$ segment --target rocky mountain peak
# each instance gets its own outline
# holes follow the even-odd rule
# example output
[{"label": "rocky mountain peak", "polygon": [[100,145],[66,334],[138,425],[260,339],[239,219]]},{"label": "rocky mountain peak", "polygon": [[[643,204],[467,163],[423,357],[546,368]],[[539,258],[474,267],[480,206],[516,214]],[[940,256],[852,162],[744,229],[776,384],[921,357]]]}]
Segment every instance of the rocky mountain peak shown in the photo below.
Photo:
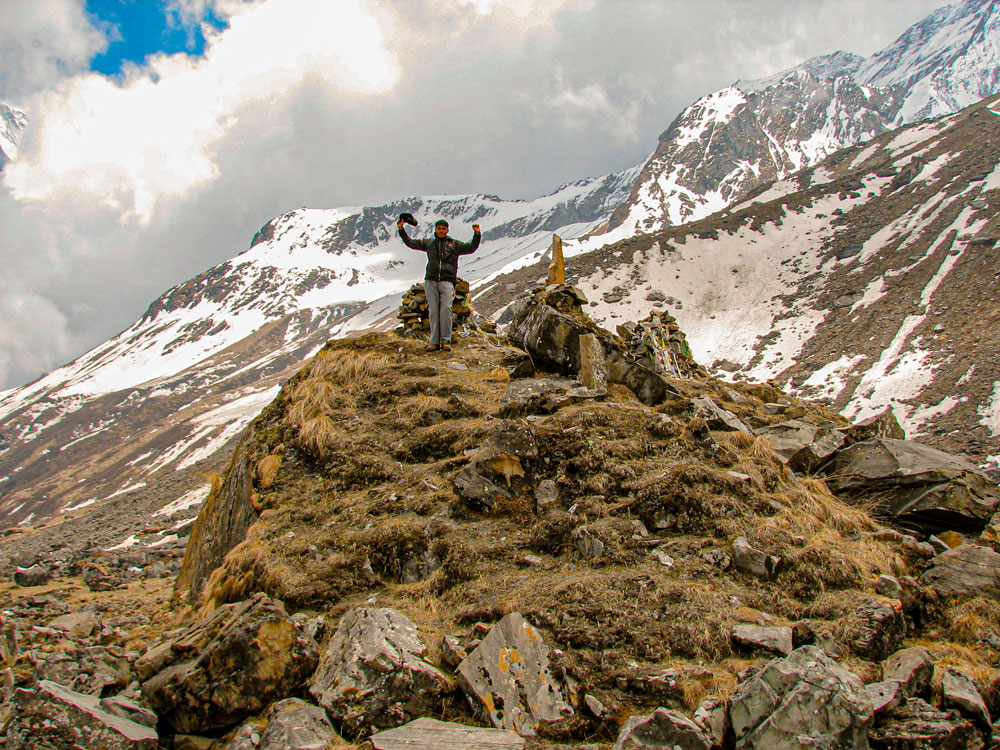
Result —
[{"label": "rocky mountain peak", "polygon": [[23,131],[27,124],[26,114],[0,101],[0,170],[6,162],[17,158],[18,142]]},{"label": "rocky mountain peak", "polygon": [[698,100],[683,111],[660,137],[659,145],[645,165],[626,203],[617,208],[604,231],[611,240],[705,217],[756,187],[816,163],[838,150],[855,145],[898,126],[957,111],[1000,90],[1000,16],[997,3],[990,0],[967,0],[938,10],[900,36],[893,44],[867,59],[843,52],[814,58],[798,66],[761,80],[743,81]]}]

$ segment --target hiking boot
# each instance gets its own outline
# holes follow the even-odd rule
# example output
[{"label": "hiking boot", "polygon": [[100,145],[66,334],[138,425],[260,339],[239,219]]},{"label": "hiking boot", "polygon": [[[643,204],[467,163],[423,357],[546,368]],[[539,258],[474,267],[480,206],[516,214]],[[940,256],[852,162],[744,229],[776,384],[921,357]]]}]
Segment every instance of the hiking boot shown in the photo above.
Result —
[{"label": "hiking boot", "polygon": [[425,351],[430,352],[436,351],[442,348],[438,345],[434,344],[430,344],[426,346],[425,347]]},{"label": "hiking boot", "polygon": [[444,351],[451,351],[452,349],[450,342],[446,342],[442,344],[441,344],[440,348]]}]

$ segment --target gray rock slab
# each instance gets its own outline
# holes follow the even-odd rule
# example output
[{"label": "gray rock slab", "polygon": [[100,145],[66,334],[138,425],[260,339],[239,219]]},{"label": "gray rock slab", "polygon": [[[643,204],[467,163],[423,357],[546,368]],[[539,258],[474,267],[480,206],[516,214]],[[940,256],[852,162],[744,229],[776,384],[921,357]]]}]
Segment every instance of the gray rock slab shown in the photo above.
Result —
[{"label": "gray rock slab", "polygon": [[340,738],[323,709],[297,698],[288,698],[272,705],[268,712],[268,725],[261,735],[256,750],[324,750],[333,742],[340,744]]},{"label": "gray rock slab", "polygon": [[874,710],[863,684],[855,675],[840,666],[817,647],[804,645],[785,658],[772,660],[750,679],[740,684],[729,700],[730,716],[737,749],[750,748],[757,750],[800,750],[804,746],[815,748],[863,748]]},{"label": "gray rock slab", "polygon": [[712,742],[700,726],[689,718],[675,711],[663,708],[658,708],[650,714],[630,717],[622,726],[613,750],[711,750]]},{"label": "gray rock slab", "polygon": [[778,458],[795,471],[801,473],[813,473],[844,444],[845,438],[840,432],[797,420],[791,420],[758,429],[755,433],[769,439]]},{"label": "gray rock slab", "polygon": [[78,693],[51,681],[41,679],[33,688],[17,688],[14,699],[16,708],[6,734],[6,746],[11,748],[70,747],[98,747],[107,750],[157,750],[158,736],[154,729],[118,716],[105,710],[97,697]]},{"label": "gray rock slab", "polygon": [[726,738],[731,730],[726,702],[719,698],[710,697],[702,700],[693,715],[694,721],[702,728],[714,747],[722,747]]},{"label": "gray rock slab", "polygon": [[948,597],[970,597],[982,594],[1000,601],[1000,555],[989,548],[972,545],[963,545],[942,553],[933,558],[929,567],[920,577],[920,582],[940,595]]},{"label": "gray rock slab", "polygon": [[536,734],[538,726],[544,722],[556,722],[574,715],[573,708],[568,704],[549,669],[548,650],[539,632],[518,613],[510,613],[494,625],[480,643],[459,666],[456,675],[475,711],[486,718],[497,728],[512,730],[525,737]]},{"label": "gray rock slab", "polygon": [[605,544],[591,532],[587,527],[582,526],[576,528],[572,533],[572,538],[574,545],[581,556],[587,559],[592,559],[600,557],[604,551]]},{"label": "gray rock slab", "polygon": [[894,711],[907,697],[904,685],[898,681],[889,680],[867,684],[865,688],[871,701],[876,714]]},{"label": "gray rock slab", "polygon": [[886,659],[882,665],[884,680],[897,682],[903,685],[905,692],[905,697],[910,697],[922,695],[928,690],[934,671],[934,662],[928,650],[923,647],[911,647],[897,651]]},{"label": "gray rock slab", "polygon": [[83,611],[62,615],[53,619],[47,623],[47,627],[67,632],[75,638],[81,639],[89,636],[100,627],[100,623],[95,613]]},{"label": "gray rock slab", "polygon": [[155,728],[158,722],[158,717],[153,711],[122,695],[105,697],[100,700],[101,707],[108,712],[142,725]]},{"label": "gray rock slab", "polygon": [[443,673],[424,659],[428,650],[420,639],[415,625],[403,614],[393,609],[361,607],[351,610],[344,615],[336,632],[330,641],[311,683],[310,693],[338,724],[344,734],[354,738],[401,725],[421,715],[440,712],[443,694],[449,690],[450,682]]},{"label": "gray rock slab", "polygon": [[741,536],[735,539],[732,544],[733,556],[733,563],[738,570],[765,580],[768,580],[774,576],[780,564],[780,558],[768,555],[752,546],[745,537]]},{"label": "gray rock slab", "polygon": [[984,700],[972,678],[954,668],[948,667],[943,674],[941,687],[943,708],[954,708],[964,715],[970,718],[982,729],[987,732],[991,730],[991,716]]},{"label": "gray rock slab", "polygon": [[977,750],[983,747],[982,737],[970,720],[965,719],[956,711],[939,710],[919,698],[909,698],[895,711],[879,717],[869,732],[868,738],[871,750]]},{"label": "gray rock slab", "polygon": [[708,425],[710,429],[719,430],[737,431],[749,434],[753,431],[733,413],[717,405],[711,398],[705,396],[691,400],[692,416],[704,419]]},{"label": "gray rock slab", "polygon": [[872,439],[881,438],[905,439],[906,435],[895,416],[891,408],[886,408],[883,412],[839,430],[843,435],[845,440],[845,446]]},{"label": "gray rock slab", "polygon": [[783,626],[763,627],[746,623],[741,623],[734,626],[732,635],[734,641],[743,646],[751,648],[760,648],[784,656],[789,655],[793,649],[793,632],[791,627]]},{"label": "gray rock slab", "polygon": [[367,740],[373,750],[521,750],[525,745],[525,740],[515,732],[507,730],[473,727],[424,717],[397,728],[377,733]]}]

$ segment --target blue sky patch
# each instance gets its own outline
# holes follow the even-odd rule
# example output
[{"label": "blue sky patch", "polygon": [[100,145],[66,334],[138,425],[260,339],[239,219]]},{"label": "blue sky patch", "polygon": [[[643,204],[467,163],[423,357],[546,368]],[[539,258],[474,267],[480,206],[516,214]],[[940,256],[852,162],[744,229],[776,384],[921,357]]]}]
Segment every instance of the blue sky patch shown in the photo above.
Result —
[{"label": "blue sky patch", "polygon": [[128,62],[141,65],[147,56],[160,52],[170,54],[182,52],[195,56],[204,54],[206,42],[201,24],[205,23],[217,29],[223,29],[227,24],[215,14],[209,3],[200,19],[183,18],[176,10],[176,3],[169,0],[87,0],[85,10],[91,23],[108,37],[109,43],[106,50],[91,60],[90,69],[109,76],[117,75]]}]

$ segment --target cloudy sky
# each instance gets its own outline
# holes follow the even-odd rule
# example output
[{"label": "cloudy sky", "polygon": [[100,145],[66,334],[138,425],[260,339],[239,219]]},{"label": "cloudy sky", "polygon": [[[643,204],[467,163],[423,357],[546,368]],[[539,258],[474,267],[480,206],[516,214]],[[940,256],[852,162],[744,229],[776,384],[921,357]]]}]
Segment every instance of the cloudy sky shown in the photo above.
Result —
[{"label": "cloudy sky", "polygon": [[273,216],[295,208],[375,204],[409,195],[487,192],[509,198],[536,197],[563,183],[636,165],[654,149],[657,137],[684,106],[736,80],[762,77],[839,48],[869,56],[944,2],[940,0],[520,0],[0,0],[0,99],[28,115],[16,157],[0,174],[0,388],[17,386],[78,356],[129,326],[166,289],[245,249],[256,230]]}]

